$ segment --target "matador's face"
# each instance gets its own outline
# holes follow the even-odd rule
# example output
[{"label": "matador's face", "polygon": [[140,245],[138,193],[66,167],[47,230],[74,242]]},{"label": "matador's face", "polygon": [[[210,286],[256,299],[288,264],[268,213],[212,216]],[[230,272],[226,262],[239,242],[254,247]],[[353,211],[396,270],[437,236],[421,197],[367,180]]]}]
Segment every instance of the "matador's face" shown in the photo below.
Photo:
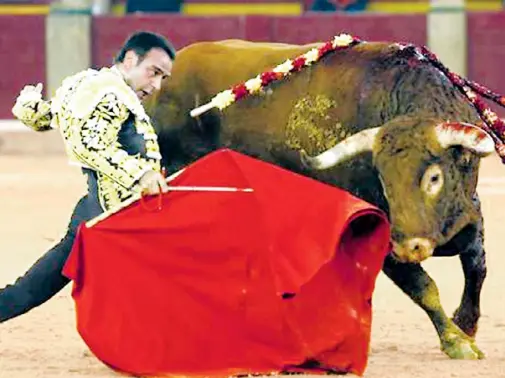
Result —
[{"label": "matador's face", "polygon": [[154,48],[147,53],[142,59],[133,51],[128,51],[126,55],[123,63],[125,78],[129,85],[133,88],[140,100],[143,100],[161,88],[162,80],[170,76],[172,69],[172,61],[168,54],[163,49]]}]

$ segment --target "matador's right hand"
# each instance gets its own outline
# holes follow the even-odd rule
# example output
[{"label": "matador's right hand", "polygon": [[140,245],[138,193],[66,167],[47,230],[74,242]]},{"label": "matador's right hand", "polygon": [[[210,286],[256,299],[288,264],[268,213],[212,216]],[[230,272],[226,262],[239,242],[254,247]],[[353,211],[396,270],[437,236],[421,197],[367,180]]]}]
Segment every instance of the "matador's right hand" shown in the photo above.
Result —
[{"label": "matador's right hand", "polygon": [[145,172],[139,181],[139,185],[141,190],[141,193],[149,195],[153,195],[168,191],[168,185],[164,176],[159,172],[152,170]]}]

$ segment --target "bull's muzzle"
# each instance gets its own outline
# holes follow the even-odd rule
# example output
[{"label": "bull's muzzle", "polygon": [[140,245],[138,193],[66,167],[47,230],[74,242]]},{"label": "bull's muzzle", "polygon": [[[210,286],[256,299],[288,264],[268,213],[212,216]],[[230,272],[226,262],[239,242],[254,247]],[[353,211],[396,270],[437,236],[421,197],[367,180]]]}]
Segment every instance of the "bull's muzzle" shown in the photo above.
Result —
[{"label": "bull's muzzle", "polygon": [[402,241],[401,243],[393,242],[393,254],[395,258],[401,262],[408,263],[419,263],[423,261],[432,256],[435,248],[435,243],[429,239],[425,238],[412,238]]}]

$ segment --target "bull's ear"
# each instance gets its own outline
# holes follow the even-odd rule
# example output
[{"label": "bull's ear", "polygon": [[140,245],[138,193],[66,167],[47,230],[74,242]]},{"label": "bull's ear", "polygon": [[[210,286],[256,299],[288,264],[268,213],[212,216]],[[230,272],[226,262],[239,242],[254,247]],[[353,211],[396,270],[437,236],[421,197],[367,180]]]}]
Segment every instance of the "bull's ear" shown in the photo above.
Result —
[{"label": "bull's ear", "polygon": [[495,151],[495,145],[493,140],[489,134],[481,128],[473,124],[458,122],[444,122],[435,126],[436,135],[439,142],[443,148],[447,148],[455,146],[460,146],[471,151],[480,157],[484,157],[489,155]]}]

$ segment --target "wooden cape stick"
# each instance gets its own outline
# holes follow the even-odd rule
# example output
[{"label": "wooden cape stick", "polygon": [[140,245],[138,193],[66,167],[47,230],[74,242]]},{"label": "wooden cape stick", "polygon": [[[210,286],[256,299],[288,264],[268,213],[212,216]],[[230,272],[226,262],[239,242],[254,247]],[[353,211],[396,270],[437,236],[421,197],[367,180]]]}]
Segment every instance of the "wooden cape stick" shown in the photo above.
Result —
[{"label": "wooden cape stick", "polygon": [[[212,186],[173,186],[168,188],[168,191],[186,191],[209,192],[253,192],[252,188],[219,187]],[[125,208],[135,202],[141,199],[142,195],[143,194],[139,193],[133,196],[120,204],[116,207],[105,212],[90,220],[85,223],[86,227],[90,228],[99,222],[107,218]],[[172,181],[186,169],[183,168],[165,179],[167,183]]]}]

